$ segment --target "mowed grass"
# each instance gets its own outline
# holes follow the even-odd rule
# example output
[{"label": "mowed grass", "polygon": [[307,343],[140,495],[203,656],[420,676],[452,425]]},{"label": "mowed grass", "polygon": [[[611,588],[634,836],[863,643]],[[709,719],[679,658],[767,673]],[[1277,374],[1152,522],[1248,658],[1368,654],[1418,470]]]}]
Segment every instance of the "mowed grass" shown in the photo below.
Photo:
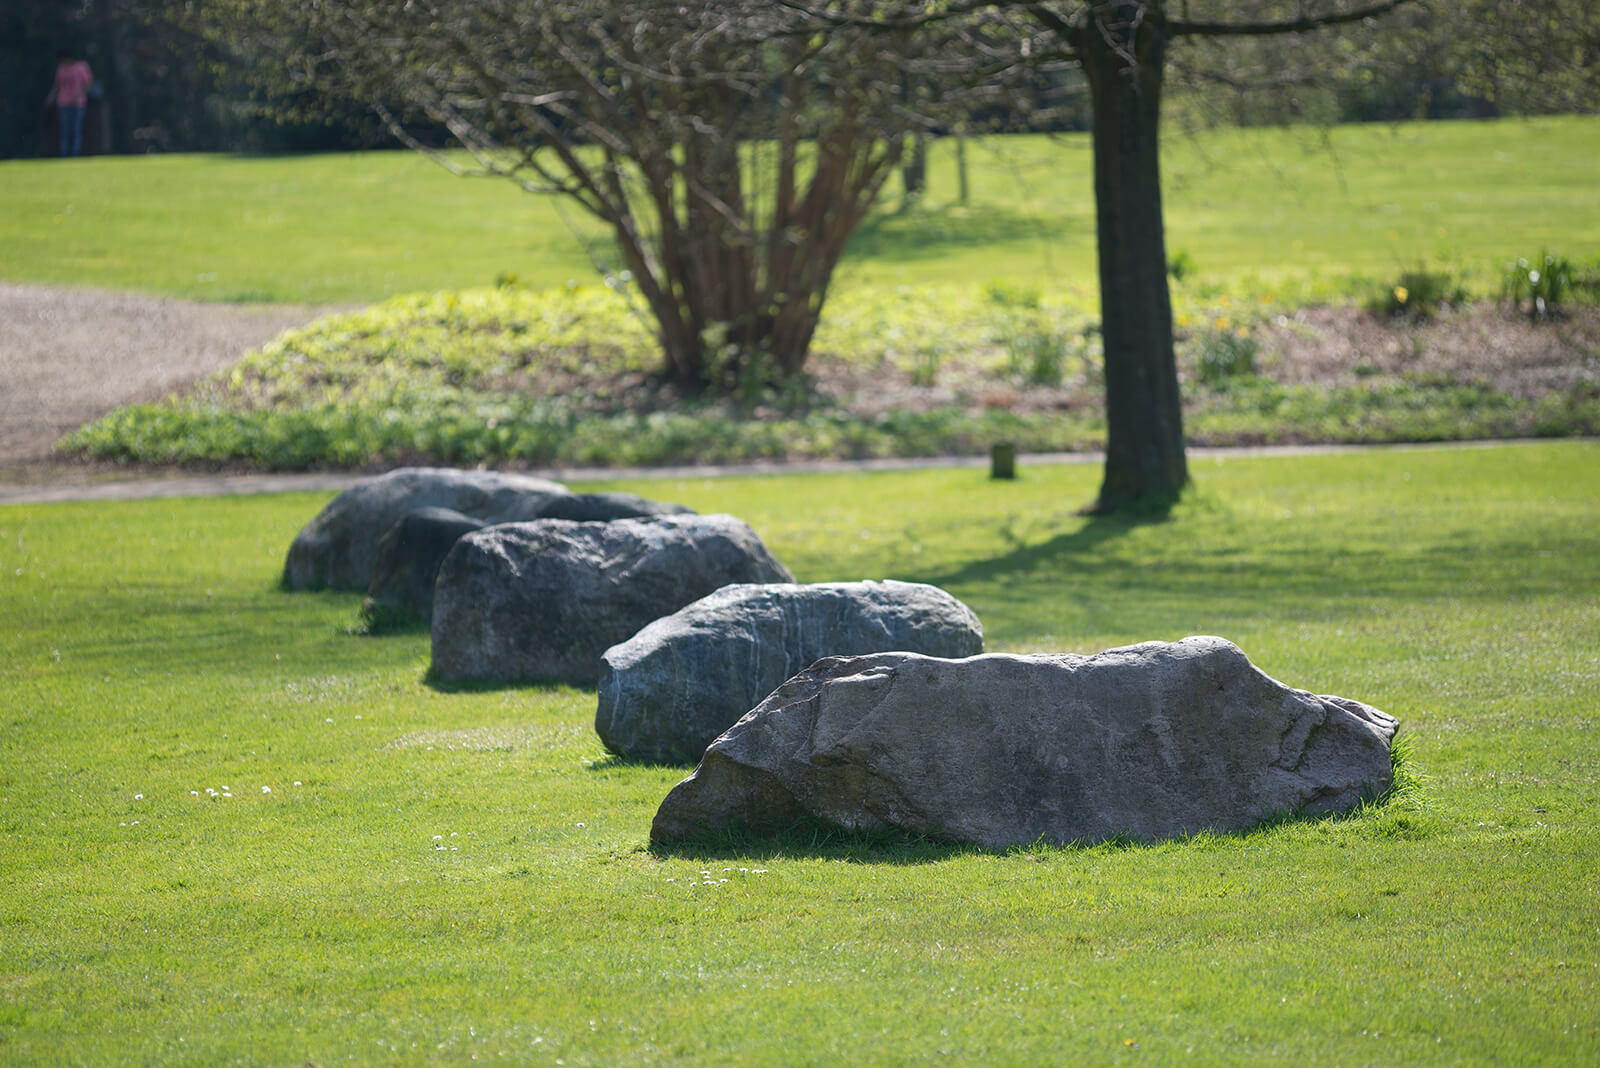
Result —
[{"label": "mowed grass", "polygon": [[[587,245],[606,255],[605,228],[560,201],[524,194],[503,180],[457,178],[415,153],[390,151],[299,157],[160,156],[0,162],[0,279],[132,289],[214,301],[369,302],[402,292],[483,286],[509,274],[535,289],[593,275]],[[1169,127],[1163,144],[1169,251],[1188,253],[1195,283],[1314,296],[1340,291],[1352,274],[1390,281],[1422,260],[1455,267],[1487,283],[1504,262],[1548,248],[1587,260],[1600,246],[1600,117],[1561,117],[1524,120],[1186,132]],[[929,194],[917,209],[901,214],[894,188],[855,238],[838,286],[1024,281],[1065,293],[1094,291],[1095,230],[1087,137],[992,137],[969,145],[970,200],[958,204],[954,142],[934,144]]]},{"label": "mowed grass", "polygon": [[803,581],[890,576],[941,583],[979,611],[993,650],[1092,650],[1137,640],[1221,633],[1285,683],[1369,701],[1401,718],[1422,792],[1355,817],[1161,845],[986,852],[828,837],[695,854],[654,854],[646,845],[653,810],[683,770],[632,766],[606,758],[591,730],[594,694],[560,686],[443,693],[424,685],[428,637],[355,638],[356,595],[286,595],[275,587],[286,545],[327,495],[0,507],[0,871],[0,1060],[13,1064],[308,1063],[908,1063],[947,1055],[959,1062],[1590,1063],[1600,1057],[1600,735],[1600,445],[1558,444],[1197,462],[1197,489],[1169,522],[1138,526],[1075,517],[1099,477],[1093,466],[1025,467],[1016,483],[990,483],[976,470],[606,483],[747,518]]},{"label": "mowed grass", "polygon": [[8,208],[0,222],[0,276],[11,280],[105,287],[220,301],[345,303],[368,301],[399,292],[491,284],[501,272],[520,272],[550,287],[594,270],[554,203],[518,192],[509,182],[461,179],[416,153],[397,151],[255,158],[208,155],[102,157],[69,161],[13,161],[0,164],[0,188]]}]

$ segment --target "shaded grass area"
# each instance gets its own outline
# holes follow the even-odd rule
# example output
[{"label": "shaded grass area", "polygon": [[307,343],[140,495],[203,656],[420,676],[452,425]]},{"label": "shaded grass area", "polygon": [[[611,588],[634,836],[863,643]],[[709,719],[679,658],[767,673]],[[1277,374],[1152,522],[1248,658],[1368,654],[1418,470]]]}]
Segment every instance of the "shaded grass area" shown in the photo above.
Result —
[{"label": "shaded grass area", "polygon": [[[262,158],[162,156],[0,162],[0,278],[129,289],[211,300],[332,303],[378,300],[402,292],[488,285],[508,273],[539,289],[594,275],[586,243],[608,260],[604,228],[572,209],[519,192],[509,182],[460,179],[409,152]],[[1549,248],[1586,256],[1600,243],[1600,209],[1591,193],[1600,177],[1592,148],[1600,118],[1578,117],[1254,130],[1168,131],[1162,143],[1168,242],[1207,283],[1231,289],[1246,278],[1294,299],[1349,291],[1349,275],[1389,278],[1423,260],[1459,265],[1483,281],[1507,260]],[[932,145],[929,190],[918,208],[901,214],[887,201],[856,236],[836,286],[969,283],[974,279],[1008,279],[1093,294],[1094,218],[1087,138],[1001,137],[974,142],[968,153],[971,200],[958,204],[954,144],[944,139]]]},{"label": "shaded grass area", "polygon": [[427,635],[355,638],[356,595],[286,595],[274,588],[288,542],[326,495],[0,507],[0,786],[7,899],[0,907],[0,1047],[14,1063],[452,1063],[494,1058],[595,1063],[659,1060],[901,1063],[940,1056],[1015,1062],[1136,1059],[1324,1063],[1587,1062],[1597,1057],[1600,754],[1593,713],[1600,704],[1600,447],[1566,444],[1204,463],[1196,491],[1167,523],[1133,525],[1072,515],[1095,491],[1091,468],[1024,468],[1014,484],[955,471],[604,484],[747,518],[803,581],[887,577],[940,582],[976,609],[994,650],[1093,650],[1130,641],[1218,632],[1288,684],[1364,699],[1401,718],[1423,788],[1357,817],[1168,843],[990,853],[820,836],[749,851],[654,856],[645,848],[650,815],[681,771],[608,761],[592,733],[593,693],[542,686],[443,693],[426,686]]}]

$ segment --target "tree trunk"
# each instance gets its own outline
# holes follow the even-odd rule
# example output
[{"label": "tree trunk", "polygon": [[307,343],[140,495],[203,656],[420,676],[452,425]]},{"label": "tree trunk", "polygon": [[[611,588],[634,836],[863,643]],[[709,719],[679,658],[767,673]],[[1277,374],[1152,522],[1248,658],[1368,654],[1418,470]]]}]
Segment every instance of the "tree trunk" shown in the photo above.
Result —
[{"label": "tree trunk", "polygon": [[964,206],[969,202],[969,181],[966,151],[966,136],[963,128],[958,128],[956,135],[956,155],[958,186],[958,202]]},{"label": "tree trunk", "polygon": [[911,136],[911,146],[909,155],[902,161],[901,172],[903,191],[901,206],[902,211],[910,210],[926,191],[927,174],[928,137],[924,132],[917,132]]},{"label": "tree trunk", "polygon": [[1075,42],[1089,84],[1093,115],[1093,140],[1108,437],[1103,483],[1091,512],[1166,511],[1175,502],[1188,481],[1164,239],[1158,151],[1158,127],[1167,31],[1163,5],[1133,0],[1098,3]]},{"label": "tree trunk", "polygon": [[143,124],[139,108],[139,83],[136,47],[128,16],[119,17],[111,12],[108,34],[110,69],[99,76],[110,89],[110,106],[105,112],[110,118],[108,125],[109,138],[103,132],[98,140],[109,140],[109,144],[99,146],[100,151],[135,152],[142,147],[134,138],[134,131]]}]

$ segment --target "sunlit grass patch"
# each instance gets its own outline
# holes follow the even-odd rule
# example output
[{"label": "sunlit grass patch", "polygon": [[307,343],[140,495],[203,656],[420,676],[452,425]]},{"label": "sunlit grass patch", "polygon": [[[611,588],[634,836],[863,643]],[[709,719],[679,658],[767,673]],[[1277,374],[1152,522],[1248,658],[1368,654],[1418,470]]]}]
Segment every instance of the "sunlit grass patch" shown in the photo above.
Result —
[{"label": "sunlit grass patch", "polygon": [[[596,277],[590,251],[619,270],[602,225],[554,199],[523,194],[508,182],[459,179],[418,155],[398,151],[258,158],[170,155],[92,158],[62,168],[51,160],[0,161],[0,278],[129,289],[200,299],[338,303],[379,301],[401,293],[487,286],[510,276],[539,291]],[[1482,121],[1164,132],[1162,154],[1168,248],[1184,265],[1182,286],[1199,294],[1274,291],[1290,303],[1356,298],[1422,260],[1462,269],[1476,289],[1498,288],[1505,263],[1543,248],[1590,260],[1600,239],[1600,211],[1594,199],[1594,116]],[[1088,135],[987,137],[967,145],[969,201],[959,202],[954,140],[937,139],[931,147],[928,189],[912,212],[882,203],[854,238],[832,294],[854,288],[1003,281],[1092,296],[1095,286],[1095,227]]]},{"label": "sunlit grass patch", "polygon": [[684,770],[609,760],[593,731],[594,693],[566,686],[440,690],[426,684],[427,634],[352,636],[359,595],[282,593],[276,586],[287,544],[328,495],[0,507],[0,791],[7,901],[0,908],[0,1043],[17,1064],[399,1061],[861,1061],[1104,1061],[1131,1056],[1269,1063],[1592,1061],[1600,1052],[1596,1023],[1600,773],[1600,554],[1596,446],[1578,443],[1195,462],[1197,487],[1166,523],[1103,522],[1074,515],[1096,488],[1093,467],[1021,465],[1017,481],[997,484],[975,469],[604,483],[747,519],[803,582],[887,577],[940,583],[979,612],[991,650],[1092,652],[1138,640],[1220,633],[1281,682],[1372,703],[1402,721],[1393,795],[1353,815],[1173,841],[989,852],[812,828],[809,836],[652,853],[649,820]]}]

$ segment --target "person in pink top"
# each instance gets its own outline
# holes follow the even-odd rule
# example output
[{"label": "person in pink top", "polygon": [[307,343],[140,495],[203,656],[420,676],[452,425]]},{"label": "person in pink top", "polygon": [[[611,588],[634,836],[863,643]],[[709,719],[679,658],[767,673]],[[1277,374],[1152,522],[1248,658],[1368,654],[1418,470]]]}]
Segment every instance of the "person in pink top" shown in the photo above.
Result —
[{"label": "person in pink top", "polygon": [[59,123],[59,156],[80,156],[82,148],[82,133],[85,113],[93,78],[89,65],[84,60],[75,60],[70,50],[62,49],[57,51],[57,65],[53,87],[46,101],[47,105],[54,101],[57,108]]}]

